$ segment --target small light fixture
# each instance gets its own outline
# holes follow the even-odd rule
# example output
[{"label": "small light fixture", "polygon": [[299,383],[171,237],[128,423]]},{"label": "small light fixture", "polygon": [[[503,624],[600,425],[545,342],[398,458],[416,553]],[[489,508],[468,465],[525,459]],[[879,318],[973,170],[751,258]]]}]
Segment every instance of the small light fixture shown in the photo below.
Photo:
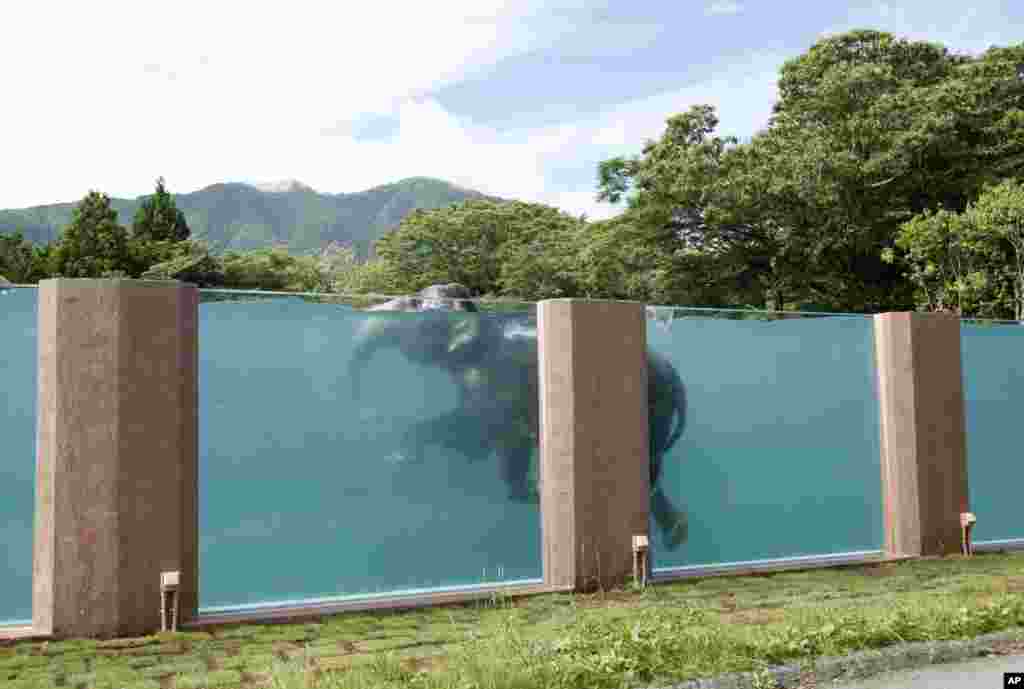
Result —
[{"label": "small light fixture", "polygon": [[[179,606],[179,588],[180,574],[177,570],[172,572],[162,572],[160,578],[161,604],[161,631],[177,631],[177,622]],[[168,598],[171,603],[171,621],[170,630],[168,630],[167,619]]]},{"label": "small light fixture", "polygon": [[973,513],[967,512],[960,513],[960,523],[962,531],[962,555],[969,556],[973,554],[973,546],[971,540],[971,531],[978,520]]},{"label": "small light fixture", "polygon": [[1017,64],[1016,69],[1016,74],[1019,81],[1024,82],[1024,62]]},{"label": "small light fixture", "polygon": [[633,536],[633,565],[634,583],[639,583],[642,589],[646,587],[647,579],[649,542],[647,534],[638,534]]}]

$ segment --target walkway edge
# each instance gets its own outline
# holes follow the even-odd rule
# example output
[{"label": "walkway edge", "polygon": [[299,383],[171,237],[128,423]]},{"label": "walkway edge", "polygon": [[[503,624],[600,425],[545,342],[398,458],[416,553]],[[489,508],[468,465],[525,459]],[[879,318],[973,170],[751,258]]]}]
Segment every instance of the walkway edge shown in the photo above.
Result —
[{"label": "walkway edge", "polygon": [[993,643],[1024,641],[1024,628],[1016,628],[965,640],[949,640],[900,644],[881,649],[858,652],[847,656],[818,658],[811,664],[809,660],[799,663],[770,667],[761,672],[732,673],[716,677],[695,679],[676,684],[658,685],[658,689],[794,689],[813,676],[814,683],[810,685],[823,689],[833,682],[865,679],[893,672],[956,662],[993,655]]}]

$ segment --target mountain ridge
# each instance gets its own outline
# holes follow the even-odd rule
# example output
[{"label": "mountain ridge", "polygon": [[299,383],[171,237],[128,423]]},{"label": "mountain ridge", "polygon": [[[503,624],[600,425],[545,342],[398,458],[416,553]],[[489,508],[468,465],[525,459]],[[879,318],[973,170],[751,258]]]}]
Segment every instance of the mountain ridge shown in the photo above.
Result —
[{"label": "mountain ridge", "polygon": [[267,193],[281,193],[305,191],[315,192],[316,190],[309,186],[295,179],[286,179],[277,181],[252,183],[249,185],[260,191]]},{"label": "mountain ridge", "polygon": [[[435,178],[415,176],[356,192],[322,193],[294,179],[257,183],[264,188],[245,182],[217,182],[195,191],[173,195],[177,205],[184,213],[194,238],[207,241],[214,252],[243,251],[279,245],[298,253],[314,252],[332,242],[351,245],[362,258],[369,254],[372,243],[414,210],[439,208],[470,199],[503,200]],[[0,234],[20,230],[32,243],[43,244],[57,240],[62,228],[70,222],[73,210],[79,201],[40,205],[19,209],[0,209]],[[110,198],[121,225],[129,226],[137,209],[150,194],[131,199]]]}]

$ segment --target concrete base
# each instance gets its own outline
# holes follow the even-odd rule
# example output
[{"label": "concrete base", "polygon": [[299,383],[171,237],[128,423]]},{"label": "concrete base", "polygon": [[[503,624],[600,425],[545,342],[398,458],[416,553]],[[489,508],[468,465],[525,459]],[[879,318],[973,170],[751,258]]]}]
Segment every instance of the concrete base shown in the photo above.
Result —
[{"label": "concrete base", "polygon": [[545,585],[583,590],[619,585],[633,574],[632,536],[648,533],[649,495],[645,310],[639,303],[564,300],[549,300],[538,304],[538,323],[541,408],[540,475]]},{"label": "concrete base", "polygon": [[138,635],[160,629],[160,572],[181,571],[181,620],[193,618],[197,608],[197,289],[177,282],[121,280],[50,279],[39,285],[39,378],[37,482],[34,555],[33,632],[59,638]]},{"label": "concrete base", "polygon": [[952,315],[917,313],[887,313],[874,316],[881,417],[881,441],[886,554],[894,556],[946,555],[960,552],[961,537],[959,513],[969,511],[964,404],[961,368],[960,320]]}]

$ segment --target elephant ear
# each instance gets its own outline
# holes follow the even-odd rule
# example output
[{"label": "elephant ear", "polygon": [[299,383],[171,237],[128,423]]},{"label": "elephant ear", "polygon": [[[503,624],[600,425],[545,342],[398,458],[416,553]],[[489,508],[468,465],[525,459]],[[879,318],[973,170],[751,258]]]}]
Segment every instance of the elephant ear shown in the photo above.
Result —
[{"label": "elephant ear", "polygon": [[457,317],[453,316],[452,331],[452,336],[449,341],[448,352],[452,353],[468,345],[480,335],[480,318],[474,314],[469,314]]}]

